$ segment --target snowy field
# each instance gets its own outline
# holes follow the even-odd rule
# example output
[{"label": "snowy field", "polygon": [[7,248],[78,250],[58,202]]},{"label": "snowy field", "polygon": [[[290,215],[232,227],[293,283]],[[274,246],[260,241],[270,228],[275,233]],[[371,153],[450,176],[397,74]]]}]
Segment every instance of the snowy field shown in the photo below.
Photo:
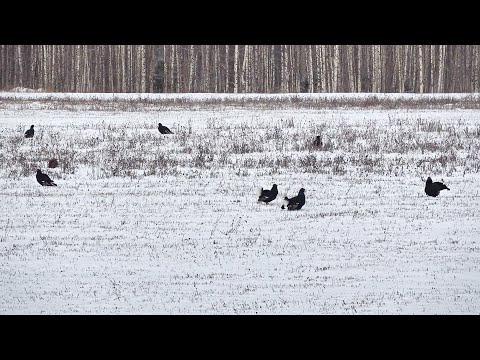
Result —
[{"label": "snowy field", "polygon": [[[111,110],[108,95],[85,95],[82,103],[76,103],[79,94],[7,93],[0,94],[0,314],[480,314],[480,109],[446,106],[415,108],[350,107],[308,108],[287,102],[285,107],[268,108],[268,96],[261,96],[264,106],[225,106],[208,103],[209,95],[191,95],[192,104],[155,107],[155,95],[148,96],[150,107],[135,106],[140,94],[122,94],[131,101],[131,109]],[[280,210],[280,198],[295,196],[301,187],[306,188],[306,205],[299,211]],[[277,183],[280,196],[271,204],[256,203],[258,187],[270,188]],[[436,198],[426,197],[424,187],[427,176],[450,186]],[[49,175],[59,186],[43,188],[34,180],[37,167]],[[156,128],[159,122],[173,130],[174,135],[161,135]],[[22,135],[34,123],[35,137],[27,140]],[[46,167],[50,158],[59,158],[59,168]],[[323,139],[321,148],[310,145],[318,134]]]}]

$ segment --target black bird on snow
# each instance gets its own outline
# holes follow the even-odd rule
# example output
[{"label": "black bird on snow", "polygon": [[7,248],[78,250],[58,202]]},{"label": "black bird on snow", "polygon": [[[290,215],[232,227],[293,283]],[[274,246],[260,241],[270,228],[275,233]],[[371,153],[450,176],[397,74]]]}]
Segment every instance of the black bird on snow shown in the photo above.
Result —
[{"label": "black bird on snow", "polygon": [[34,125],[31,125],[30,129],[28,129],[25,133],[25,138],[32,138],[34,135]]},{"label": "black bird on snow", "polygon": [[303,188],[302,187],[299,191],[298,195],[289,199],[288,197],[285,197],[283,201],[284,202],[282,206],[280,207],[285,210],[285,205],[287,206],[288,210],[299,210],[304,206],[305,202],[305,193],[304,195],[305,189]]},{"label": "black bird on snow", "polygon": [[158,129],[161,134],[173,134],[173,133],[168,127],[164,126],[160,123],[158,125]]},{"label": "black bird on snow", "polygon": [[273,184],[272,188],[270,190],[261,188],[259,192],[259,196],[258,201],[266,203],[268,203],[274,200],[277,196],[278,195],[277,184]]},{"label": "black bird on snow", "polygon": [[43,186],[57,186],[49,177],[47,174],[42,173],[40,169],[37,169],[36,177],[37,181],[37,182]]},{"label": "black bird on snow", "polygon": [[440,191],[445,189],[450,190],[448,187],[441,182],[432,182],[432,180],[429,176],[426,181],[425,192],[428,195],[433,197],[437,197],[439,195]]},{"label": "black bird on snow", "polygon": [[318,136],[317,134],[316,138],[313,143],[313,146],[317,147],[321,147],[323,145],[321,140],[321,136]]}]

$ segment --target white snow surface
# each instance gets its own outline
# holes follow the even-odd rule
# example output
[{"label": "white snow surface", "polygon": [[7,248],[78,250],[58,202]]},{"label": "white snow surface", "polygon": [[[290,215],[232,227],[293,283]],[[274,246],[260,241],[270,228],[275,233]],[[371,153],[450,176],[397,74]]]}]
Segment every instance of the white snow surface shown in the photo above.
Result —
[{"label": "white snow surface", "polygon": [[[95,98],[164,96],[205,99],[216,96],[254,96],[225,94],[59,94],[21,92],[0,94],[0,314],[480,314],[480,159],[480,110],[460,109],[307,109],[177,108],[173,111],[114,111],[39,109],[35,100],[58,98]],[[296,196],[300,187],[306,188],[306,205],[299,211],[280,210],[283,196]],[[424,186],[427,175],[450,186],[435,199],[425,195]],[[270,204],[257,203],[257,187],[269,188],[276,182],[280,195]],[[35,168],[42,168],[59,186],[42,188],[35,180]],[[67,155],[71,167],[46,168],[49,150],[64,162]],[[334,146],[326,150],[311,149],[307,144],[318,134]],[[159,122],[173,130],[174,135],[161,135],[156,128]],[[25,140],[22,133],[34,123],[35,138]],[[127,157],[135,167],[129,170],[119,165]],[[322,94],[322,96],[365,96],[361,94]],[[8,103],[13,95],[25,104]],[[449,145],[445,154],[440,147]],[[382,96],[416,96],[386,94]],[[241,144],[247,151],[237,149]]]}]

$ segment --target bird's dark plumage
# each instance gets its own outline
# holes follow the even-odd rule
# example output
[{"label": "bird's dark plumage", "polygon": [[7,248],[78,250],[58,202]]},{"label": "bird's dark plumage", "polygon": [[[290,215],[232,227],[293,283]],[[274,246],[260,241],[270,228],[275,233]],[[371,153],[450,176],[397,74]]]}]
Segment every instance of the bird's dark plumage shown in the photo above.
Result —
[{"label": "bird's dark plumage", "polygon": [[262,187],[261,191],[258,201],[268,203],[274,200],[277,196],[278,195],[277,184],[273,184],[272,188],[270,190],[266,189],[264,190]]},{"label": "bird's dark plumage", "polygon": [[286,204],[289,211],[290,210],[299,210],[304,206],[305,202],[305,193],[304,195],[305,189],[301,188],[297,196],[291,198],[285,197],[284,201],[285,201],[285,205],[284,205],[282,205],[281,209],[285,209]]},{"label": "bird's dark plumage", "polygon": [[173,133],[168,127],[164,126],[160,123],[158,125],[158,130],[159,130],[161,134],[173,134]]},{"label": "bird's dark plumage", "polygon": [[47,174],[42,173],[40,169],[37,169],[36,178],[38,183],[42,185],[43,186],[57,186],[49,177]]},{"label": "bird's dark plumage", "polygon": [[425,192],[426,194],[430,196],[435,197],[439,195],[440,191],[445,189],[450,190],[447,186],[440,182],[432,182],[432,180],[429,176],[426,181]]},{"label": "bird's dark plumage", "polygon": [[25,138],[32,138],[34,135],[34,125],[31,125],[30,129],[28,129],[25,133]]},{"label": "bird's dark plumage", "polygon": [[317,134],[316,138],[313,143],[313,146],[317,147],[321,147],[323,145],[321,140],[321,136],[318,136]]}]

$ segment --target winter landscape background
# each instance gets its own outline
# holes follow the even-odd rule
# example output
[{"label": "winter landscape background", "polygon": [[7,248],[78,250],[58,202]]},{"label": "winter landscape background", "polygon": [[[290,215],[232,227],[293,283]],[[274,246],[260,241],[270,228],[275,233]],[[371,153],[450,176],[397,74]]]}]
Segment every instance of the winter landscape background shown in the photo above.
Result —
[{"label": "winter landscape background", "polygon": [[[479,185],[480,115],[478,94],[156,94],[97,94],[0,92],[0,200],[0,314],[478,314],[480,310],[480,208]],[[299,211],[280,210],[280,198],[296,195],[301,187],[306,189],[306,205]],[[444,181],[450,189],[434,199],[424,195],[426,177]],[[269,205],[256,203],[258,187],[268,188],[278,183],[279,197]],[[43,188],[34,180],[37,167],[49,175],[59,186]],[[156,128],[159,122],[173,130],[174,135],[161,135]],[[22,135],[33,123],[36,136],[27,140]],[[59,158],[60,167],[47,169],[48,159]],[[311,146],[316,135],[322,136],[322,147]]]}]

